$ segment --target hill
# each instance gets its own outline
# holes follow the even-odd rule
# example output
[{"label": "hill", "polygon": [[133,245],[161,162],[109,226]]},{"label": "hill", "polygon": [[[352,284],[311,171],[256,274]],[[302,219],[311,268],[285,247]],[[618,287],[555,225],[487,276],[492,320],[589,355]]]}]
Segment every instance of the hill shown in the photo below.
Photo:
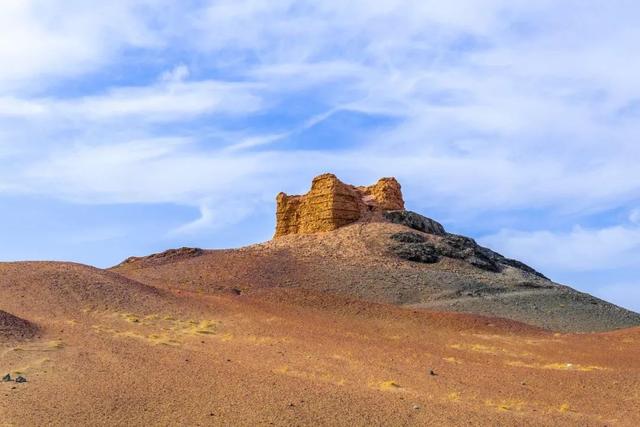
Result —
[{"label": "hill", "polygon": [[[232,250],[175,249],[145,257],[131,257],[109,271],[73,263],[47,262],[0,263],[0,374],[13,380],[0,383],[0,425],[238,425],[514,425],[635,426],[639,424],[640,328],[637,315],[553,282],[529,267],[477,245],[472,239],[447,233],[437,222],[400,208],[401,194],[398,182],[389,178],[371,187],[353,187],[325,175],[313,197],[279,195],[280,230],[272,241]],[[13,382],[21,375],[27,382]]]},{"label": "hill", "polygon": [[[159,288],[186,289],[201,292],[258,292],[266,288],[301,288],[375,302],[390,303],[412,308],[461,312],[502,317],[557,331],[580,332],[602,331],[640,325],[640,315],[566,286],[555,283],[522,262],[510,259],[478,245],[473,239],[448,233],[439,222],[409,211],[395,209],[404,205],[398,182],[387,177],[372,187],[355,187],[342,183],[334,175],[326,174],[315,179],[309,194],[302,196],[278,195],[278,222],[275,238],[268,242],[235,250],[209,251],[185,248],[145,257],[129,259],[111,270],[133,279]],[[375,188],[385,188],[376,199],[369,196]]]}]

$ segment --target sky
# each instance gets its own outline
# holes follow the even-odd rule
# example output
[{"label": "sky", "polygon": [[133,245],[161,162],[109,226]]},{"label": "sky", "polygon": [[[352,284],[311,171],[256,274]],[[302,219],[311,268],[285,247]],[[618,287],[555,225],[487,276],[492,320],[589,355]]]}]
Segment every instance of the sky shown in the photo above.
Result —
[{"label": "sky", "polygon": [[411,0],[294,1],[286,0],[116,0],[100,2],[77,0],[2,0],[0,12],[0,260],[65,259],[107,268],[132,255],[142,255],[184,245],[211,248],[238,247],[272,238],[276,193],[305,193],[313,176],[332,171],[348,184],[369,185],[384,176],[396,176],[401,183],[408,208],[442,222],[449,231],[467,235],[505,255],[524,261],[557,281],[640,312],[640,13],[637,1]]}]

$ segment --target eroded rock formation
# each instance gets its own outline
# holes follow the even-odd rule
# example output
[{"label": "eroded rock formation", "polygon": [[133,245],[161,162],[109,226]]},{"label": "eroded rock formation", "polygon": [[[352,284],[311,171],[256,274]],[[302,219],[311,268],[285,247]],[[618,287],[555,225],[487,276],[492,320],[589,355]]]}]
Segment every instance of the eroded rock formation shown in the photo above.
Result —
[{"label": "eroded rock formation", "polygon": [[308,234],[333,230],[357,221],[369,213],[378,211],[403,210],[404,206],[400,185],[395,178],[382,178],[375,185],[357,187],[343,183],[334,174],[324,174],[314,178],[310,191],[304,195],[287,195],[281,192],[277,197],[277,221],[275,237],[291,234]]}]

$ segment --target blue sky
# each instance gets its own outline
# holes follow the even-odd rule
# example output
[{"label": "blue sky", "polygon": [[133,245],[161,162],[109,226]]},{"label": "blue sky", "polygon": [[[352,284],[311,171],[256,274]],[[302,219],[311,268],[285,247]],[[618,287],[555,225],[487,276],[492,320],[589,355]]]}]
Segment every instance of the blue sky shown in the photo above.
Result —
[{"label": "blue sky", "polygon": [[556,280],[640,311],[640,78],[640,8],[635,1],[521,1],[517,0],[455,1],[272,1],[268,0],[194,1],[137,0],[108,2],[4,0],[0,6],[0,222],[1,260],[62,259],[109,267],[124,258],[186,245],[213,248],[239,246],[271,238],[274,225],[274,198],[279,191],[306,192],[312,177],[327,170],[354,184],[368,184],[385,175],[400,179],[409,208],[442,221],[450,231],[466,234],[508,256],[525,261]]}]

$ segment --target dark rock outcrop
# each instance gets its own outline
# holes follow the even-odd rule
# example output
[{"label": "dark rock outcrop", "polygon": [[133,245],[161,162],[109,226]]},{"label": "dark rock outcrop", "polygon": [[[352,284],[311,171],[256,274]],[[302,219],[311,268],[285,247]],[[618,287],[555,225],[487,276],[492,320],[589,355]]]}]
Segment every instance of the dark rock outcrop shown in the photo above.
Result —
[{"label": "dark rock outcrop", "polygon": [[429,234],[442,235],[446,234],[444,227],[436,221],[411,211],[403,210],[397,210],[393,211],[388,211],[383,213],[383,217],[390,222],[406,226],[413,229]]},{"label": "dark rock outcrop", "polygon": [[[396,214],[393,218],[412,218],[407,222],[415,226],[410,228],[421,230],[425,229],[436,230],[432,233],[427,231],[423,233],[431,235],[428,240],[425,235],[415,232],[400,232],[392,235],[391,239],[396,242],[390,246],[391,251],[400,258],[415,262],[432,263],[438,262],[440,257],[444,257],[462,260],[480,269],[496,273],[501,272],[507,267],[515,268],[542,278],[547,278],[532,268],[521,262],[507,258],[498,253],[477,244],[474,239],[445,232],[443,227],[438,223],[430,219],[414,213],[409,212],[411,216],[403,216]],[[438,226],[433,226],[434,222]]]}]

